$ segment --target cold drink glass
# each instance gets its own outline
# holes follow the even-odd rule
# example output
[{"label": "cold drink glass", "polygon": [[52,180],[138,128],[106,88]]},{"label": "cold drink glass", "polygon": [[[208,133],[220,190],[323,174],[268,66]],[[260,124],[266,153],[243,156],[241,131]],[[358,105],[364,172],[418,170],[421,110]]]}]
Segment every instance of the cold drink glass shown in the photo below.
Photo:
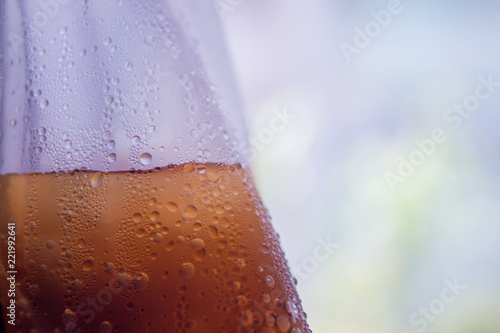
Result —
[{"label": "cold drink glass", "polygon": [[185,4],[181,1],[128,1],[6,0],[1,3],[1,48],[0,231],[0,279],[3,326],[9,332],[310,332],[293,281],[269,217],[258,196],[243,149],[246,132],[211,1]]}]

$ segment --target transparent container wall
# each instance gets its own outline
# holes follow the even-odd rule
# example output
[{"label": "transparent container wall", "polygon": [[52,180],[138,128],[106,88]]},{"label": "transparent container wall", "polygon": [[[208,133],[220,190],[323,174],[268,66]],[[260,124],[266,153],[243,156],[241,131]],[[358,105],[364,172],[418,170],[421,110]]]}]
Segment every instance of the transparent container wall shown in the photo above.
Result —
[{"label": "transparent container wall", "polygon": [[237,149],[246,136],[241,107],[234,86],[221,34],[218,17],[210,1],[132,1],[4,0],[2,4],[2,59],[0,173],[54,172],[81,169],[104,171],[116,171],[134,169],[148,169],[189,162],[218,162],[231,164],[245,161]]}]

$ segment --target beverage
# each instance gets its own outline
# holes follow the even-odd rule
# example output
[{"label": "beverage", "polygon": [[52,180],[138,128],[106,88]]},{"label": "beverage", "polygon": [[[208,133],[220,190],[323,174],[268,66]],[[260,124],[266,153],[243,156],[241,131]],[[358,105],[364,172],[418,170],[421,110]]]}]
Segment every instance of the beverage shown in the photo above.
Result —
[{"label": "beverage", "polygon": [[[103,172],[80,171],[66,173],[14,174],[0,176],[1,291],[7,290],[7,256],[3,250],[7,245],[7,222],[16,222],[17,302],[17,327],[5,324],[7,331],[39,332],[310,332],[291,276],[268,215],[261,203],[249,171],[241,166],[208,163],[175,165],[152,170],[129,172]],[[2,293],[2,299],[5,323],[6,294]]]}]

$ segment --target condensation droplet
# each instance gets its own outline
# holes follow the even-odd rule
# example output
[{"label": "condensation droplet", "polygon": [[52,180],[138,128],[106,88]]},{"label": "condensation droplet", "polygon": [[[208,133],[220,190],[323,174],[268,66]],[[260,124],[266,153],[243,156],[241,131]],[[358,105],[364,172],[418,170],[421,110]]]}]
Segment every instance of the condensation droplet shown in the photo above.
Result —
[{"label": "condensation droplet", "polygon": [[165,248],[166,251],[170,251],[174,248],[175,244],[175,242],[173,241],[169,241],[171,242],[168,242]]},{"label": "condensation droplet", "polygon": [[82,269],[85,271],[89,271],[91,270],[93,266],[93,262],[89,259],[90,260],[85,260],[82,265]]},{"label": "condensation droplet", "polygon": [[275,282],[273,277],[269,275],[268,274],[265,278],[265,282],[267,286],[272,287],[274,286]]},{"label": "condensation droplet", "polygon": [[135,145],[139,144],[141,142],[141,138],[138,136],[133,136],[131,139],[132,143]]},{"label": "condensation droplet", "polygon": [[104,178],[104,174],[101,172],[96,172],[91,178],[90,182],[92,187],[94,187],[95,188],[100,186],[103,182]]},{"label": "condensation droplet", "polygon": [[118,278],[118,284],[123,287],[128,287],[132,279],[131,279],[130,275],[126,274],[120,274]]},{"label": "condensation droplet", "polygon": [[151,212],[149,216],[150,220],[154,222],[158,220],[160,213],[158,211],[155,211]]},{"label": "condensation droplet", "polygon": [[246,266],[246,261],[244,259],[240,258],[236,259],[235,263],[237,267],[241,269],[242,268]]},{"label": "condensation droplet", "polygon": [[107,321],[103,321],[100,325],[99,327],[100,333],[111,333],[112,331],[112,325]]},{"label": "condensation droplet", "polygon": [[80,238],[77,243],[77,244],[79,248],[83,248],[85,247],[87,243],[86,242],[83,238]]},{"label": "condensation droplet", "polygon": [[167,204],[166,202],[166,208],[171,212],[176,212],[178,209],[178,207],[176,203],[172,202],[168,202]]},{"label": "condensation droplet", "polygon": [[281,332],[288,332],[290,328],[291,325],[289,319],[284,316],[278,316],[278,317],[276,320],[276,324]]},{"label": "condensation droplet", "polygon": [[209,233],[212,239],[214,239],[218,237],[218,231],[217,227],[211,225],[207,228],[209,229]]},{"label": "condensation droplet", "polygon": [[146,288],[148,284],[148,278],[146,274],[144,273],[138,273],[134,278],[132,282],[132,284],[135,290],[140,291]]},{"label": "condensation droplet", "polygon": [[193,257],[198,261],[202,261],[205,257],[206,253],[205,246],[205,242],[200,238],[196,238],[191,241],[191,246],[193,249]]},{"label": "condensation droplet", "polygon": [[185,214],[190,218],[195,218],[197,216],[198,212],[195,206],[191,205],[188,205],[185,209]]},{"label": "condensation droplet", "polygon": [[153,237],[153,241],[156,243],[160,243],[162,241],[163,237],[164,236],[160,233],[156,233]]},{"label": "condensation droplet", "polygon": [[196,238],[191,241],[191,247],[196,250],[196,249],[200,249],[204,248],[205,244],[203,240],[199,238]]},{"label": "condensation droplet", "polygon": [[16,120],[15,119],[11,119],[9,123],[11,127],[14,127],[16,124]]},{"label": "condensation droplet", "polygon": [[147,165],[151,163],[152,159],[152,158],[151,154],[147,153],[143,153],[140,158],[142,164]]},{"label": "condensation droplet", "polygon": [[212,182],[217,182],[219,178],[219,177],[218,173],[212,170],[208,170],[210,171],[207,171],[207,175]]},{"label": "condensation droplet", "polygon": [[192,263],[188,262],[184,262],[186,263],[181,264],[179,270],[179,275],[183,278],[188,279],[193,277],[195,272],[195,267]]},{"label": "condensation droplet", "polygon": [[140,228],[136,230],[136,236],[139,237],[143,237],[145,234],[145,230],[144,228]]},{"label": "condensation droplet", "polygon": [[108,160],[109,162],[113,162],[116,161],[116,154],[114,153],[110,153],[108,156]]},{"label": "condensation droplet", "polygon": [[49,101],[46,99],[44,98],[40,100],[39,104],[41,108],[45,108],[49,105]]},{"label": "condensation droplet", "polygon": [[106,105],[111,105],[114,100],[113,96],[109,95],[108,94],[105,98],[105,101]]}]

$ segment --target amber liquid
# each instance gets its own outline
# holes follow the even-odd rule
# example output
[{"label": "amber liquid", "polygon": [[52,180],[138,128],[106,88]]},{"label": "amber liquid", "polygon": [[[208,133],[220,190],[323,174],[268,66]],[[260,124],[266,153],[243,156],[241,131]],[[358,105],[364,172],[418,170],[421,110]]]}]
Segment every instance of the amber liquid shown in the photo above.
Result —
[{"label": "amber liquid", "polygon": [[[86,332],[309,332],[291,276],[268,215],[261,203],[249,172],[239,165],[199,164],[187,164],[140,172],[80,172],[0,176],[0,244],[1,248],[0,282],[4,325],[8,332]],[[8,325],[5,310],[7,302],[7,256],[3,250],[7,248],[7,222],[16,222],[16,326]]]}]

